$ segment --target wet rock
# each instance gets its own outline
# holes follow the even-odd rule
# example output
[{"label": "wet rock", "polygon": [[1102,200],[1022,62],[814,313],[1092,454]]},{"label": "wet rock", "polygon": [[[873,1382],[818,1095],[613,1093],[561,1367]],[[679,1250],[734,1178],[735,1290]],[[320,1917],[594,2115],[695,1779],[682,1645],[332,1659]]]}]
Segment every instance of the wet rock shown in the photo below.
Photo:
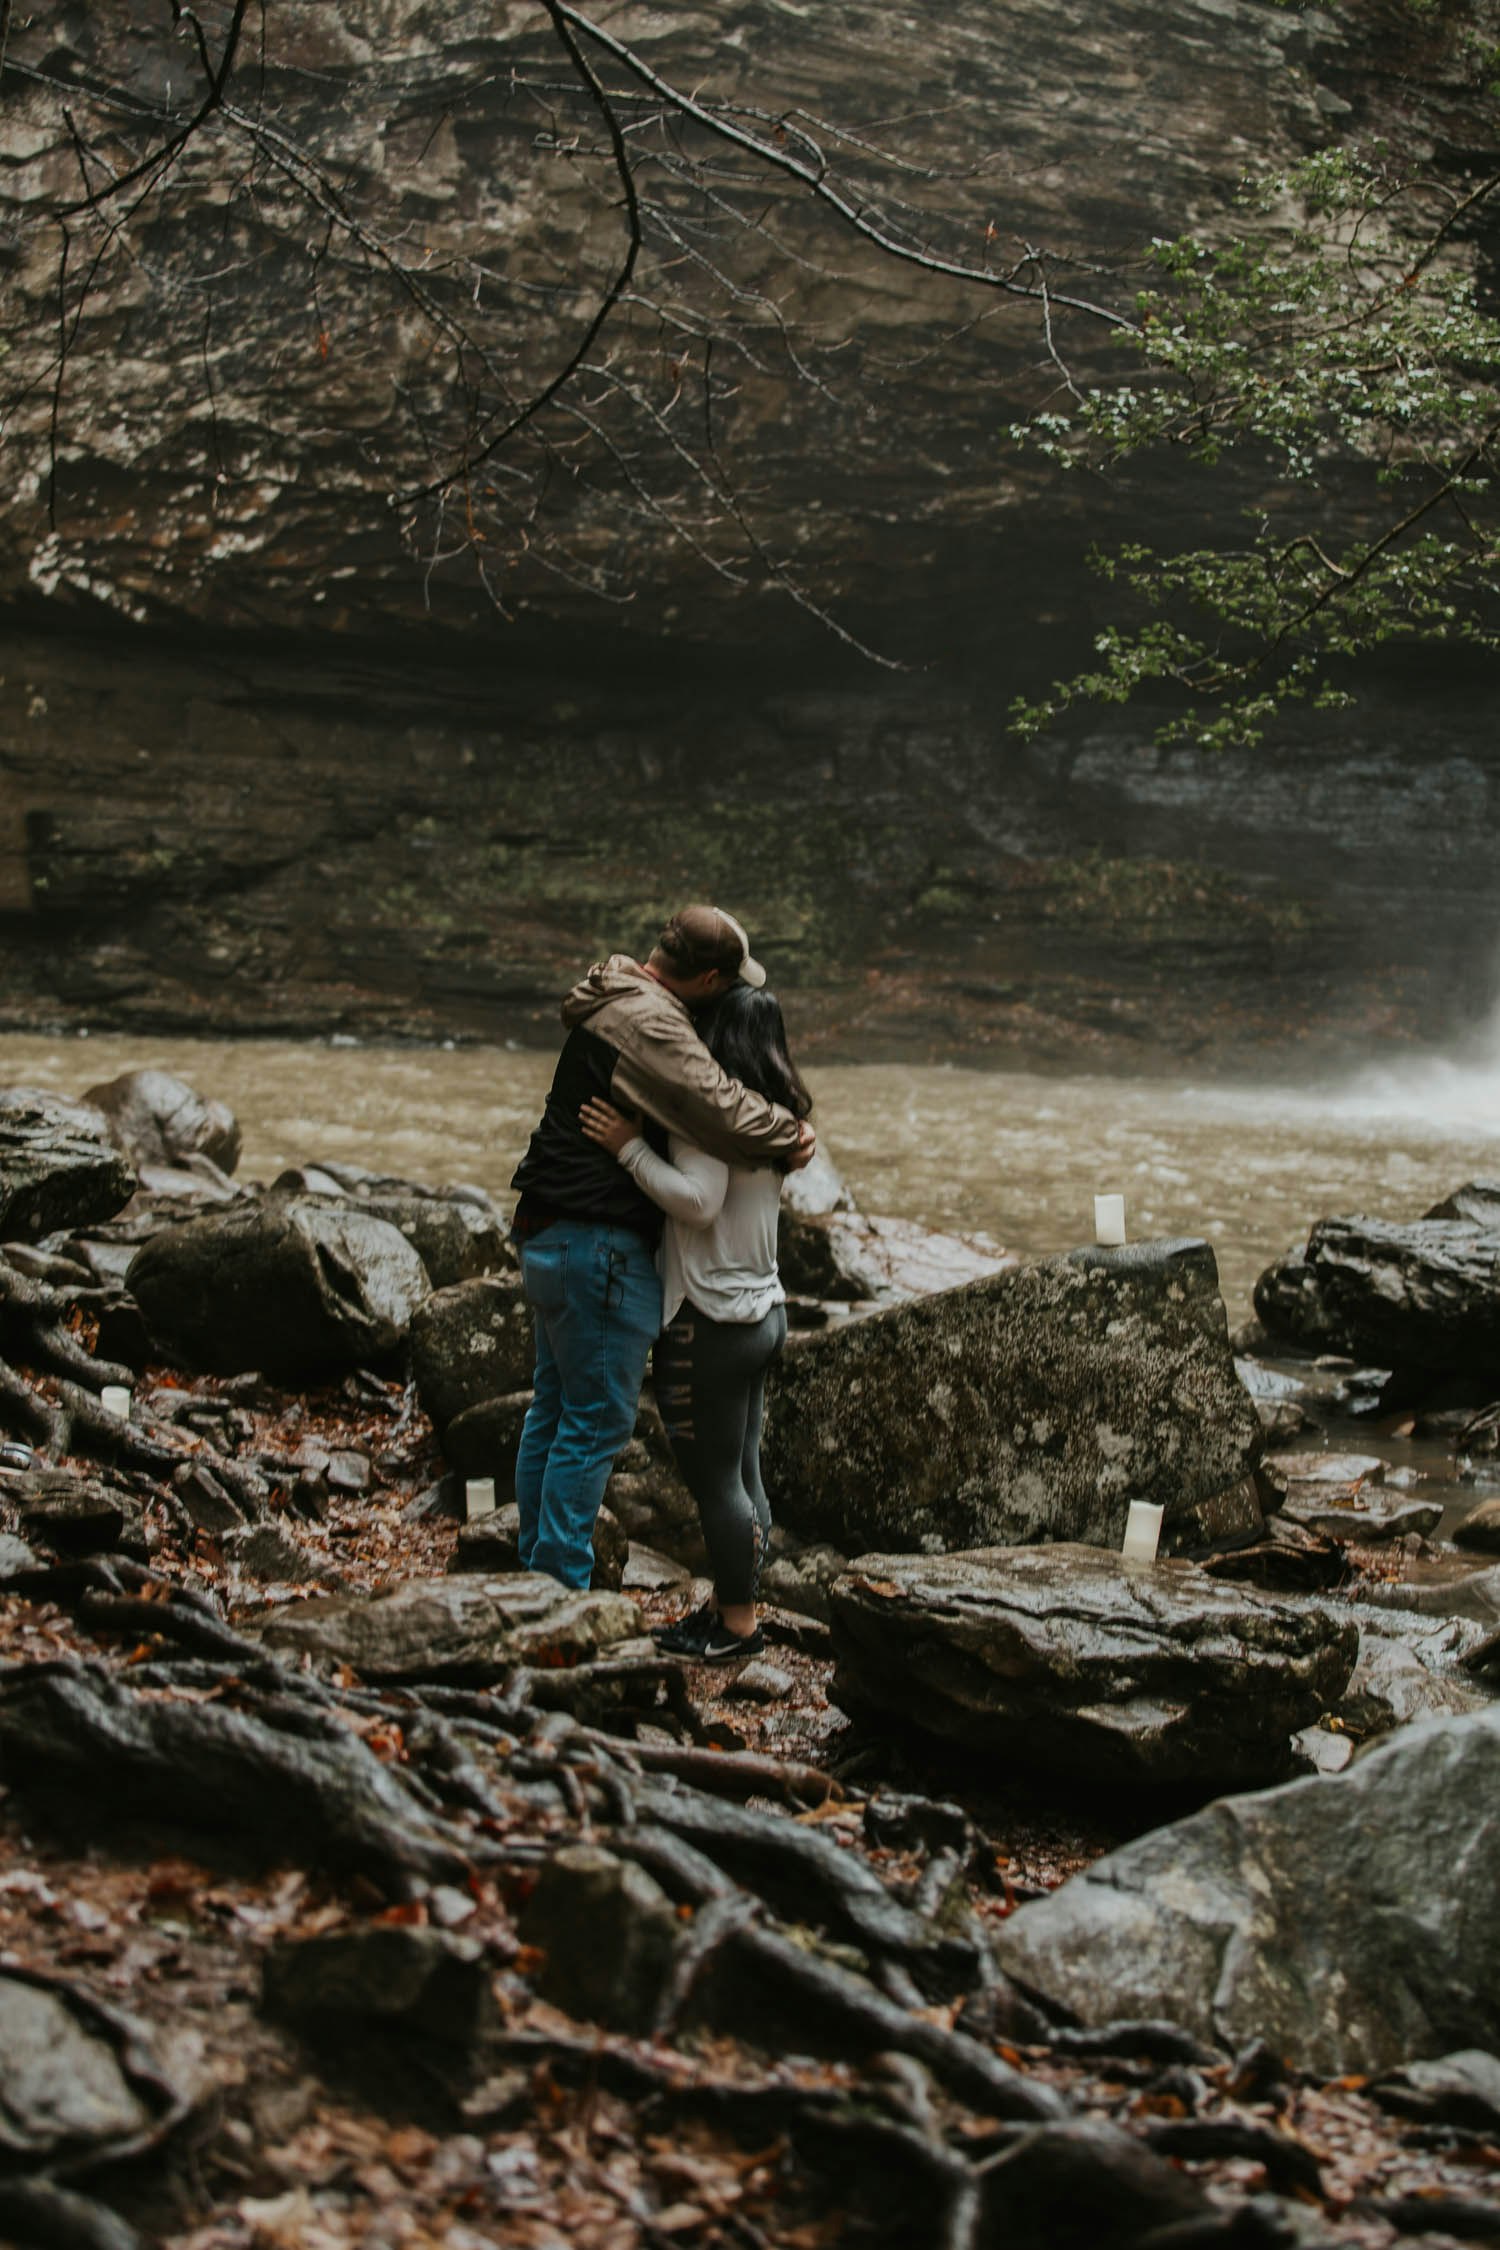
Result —
[{"label": "wet rock", "polygon": [[787,1541],[790,1551],[785,1551],[783,1537],[777,1534],[774,1553],[762,1572],[761,1598],[787,1610],[828,1623],[830,1615],[829,1588],[849,1567],[849,1558],[827,1543],[802,1544]]},{"label": "wet rock", "polygon": [[1342,1544],[1321,1532],[1284,1519],[1278,1514],[1268,1517],[1263,1535],[1244,1545],[1202,1559],[1201,1567],[1213,1577],[1242,1582],[1272,1593],[1314,1593],[1334,1588],[1346,1578],[1349,1567]]},{"label": "wet rock", "polygon": [[615,1644],[640,1634],[640,1615],[633,1602],[618,1593],[577,1593],[538,1573],[518,1573],[406,1581],[393,1591],[372,1597],[340,1597],[306,1602],[266,1623],[261,1634],[267,1646],[297,1658],[306,1655],[329,1664],[347,1663],[367,1678],[381,1680],[446,1680],[483,1683],[500,1678],[513,1664],[572,1664],[588,1661]]},{"label": "wet rock", "polygon": [[605,1500],[632,1540],[643,1540],[694,1572],[707,1564],[696,1505],[682,1480],[654,1403],[644,1398],[633,1439],[622,1452],[606,1489]]},{"label": "wet rock", "polygon": [[61,1555],[78,1555],[113,1550],[125,1544],[144,1547],[144,1521],[140,1501],[96,1477],[59,1469],[38,1469],[17,1481],[10,1496],[24,1536]]},{"label": "wet rock", "polygon": [[1260,2034],[1296,2069],[1324,2076],[1383,2070],[1489,2040],[1500,2004],[1500,1933],[1493,1911],[1491,1811],[1500,1782],[1500,1710],[1407,1727],[1355,1760],[1345,1773],[1226,1800],[1133,1842],[1012,1917],[995,1939],[998,1965],[1024,1987],[1096,2024],[1118,2015],[1162,2015],[1231,2049]]},{"label": "wet rock", "polygon": [[1344,1771],[1351,1761],[1356,1747],[1354,1739],[1340,1727],[1319,1725],[1298,1730],[1293,1739],[1293,1769],[1296,1774],[1313,1773],[1330,1776]]},{"label": "wet rock", "polygon": [[[1260,1511],[1244,1485],[1263,1444],[1253,1404],[1235,1376],[1212,1251],[1199,1241],[1082,1251],[1011,1270],[802,1339],[772,1373],[763,1464],[775,1515],[803,1540],[827,1542],[844,1552],[954,1550],[1036,1540],[1079,1540],[1118,1547],[1133,1497],[1164,1504],[1166,1540],[1195,1544],[1259,1529]],[[1226,1493],[1235,1497],[1209,1530],[1201,1512]]]},{"label": "wet rock", "polygon": [[481,1189],[466,1186],[430,1188],[338,1162],[286,1170],[273,1184],[273,1193],[346,1201],[395,1227],[410,1241],[422,1259],[433,1288],[437,1289],[514,1266],[502,1219],[489,1197]]},{"label": "wet rock", "polygon": [[158,1217],[164,1205],[176,1206],[185,1203],[237,1201],[246,1192],[205,1158],[187,1159],[180,1168],[145,1164],[139,1168],[137,1191],[127,1209]]},{"label": "wet rock", "polygon": [[630,1541],[621,1587],[635,1591],[657,1591],[681,1588],[692,1584],[692,1574],[684,1565],[644,1544]]},{"label": "wet rock", "polygon": [[108,1120],[91,1106],[25,1087],[0,1090],[0,1240],[35,1238],[111,1217],[130,1199],[136,1184],[134,1171],[111,1139]]},{"label": "wet rock", "polygon": [[463,1521],[466,1514],[465,1480],[451,1472],[439,1478],[412,1499],[402,1511],[402,1521],[417,1522],[440,1518]]},{"label": "wet rock", "polygon": [[785,1177],[781,1199],[781,1211],[807,1217],[822,1216],[834,1212],[852,1212],[856,1208],[854,1197],[835,1161],[821,1141],[810,1163]]},{"label": "wet rock", "polygon": [[466,2051],[480,2039],[493,2013],[490,1978],[481,1946],[437,1927],[368,1926],[308,1939],[279,1941],[265,1958],[263,1996],[264,2010],[321,2043],[347,2049],[347,2042],[374,2034]]},{"label": "wet rock", "polygon": [[1185,1563],[1130,1569],[1095,1548],[1068,1545],[988,1550],[940,1557],[864,1556],[830,1589],[838,1703],[897,1716],[926,1732],[1050,1772],[1109,1780],[1196,1781],[1239,1787],[1286,1773],[1290,1735],[1333,1703],[1347,1684],[1357,1653],[1357,1628],[1309,1606],[1281,1603],[1223,1582]]},{"label": "wet rock", "polygon": [[1267,1271],[1256,1284],[1255,1309],[1267,1327],[1312,1348],[1333,1348],[1378,1362],[1394,1371],[1408,1389],[1469,1382],[1484,1396],[1500,1362],[1500,1204],[1492,1186],[1479,1182],[1457,1191],[1423,1219],[1407,1225],[1366,1217],[1328,1218],[1311,1229],[1305,1250]]},{"label": "wet rock", "polygon": [[1485,1554],[1500,1556],[1500,1497],[1480,1502],[1454,1529],[1451,1535],[1455,1546]]},{"label": "wet rock", "polygon": [[1091,2250],[1128,2250],[1159,2229],[1185,2228],[1210,2216],[1212,2208],[1204,2188],[1119,2126],[1093,2119],[1046,2125],[1023,2134],[983,2169],[981,2229],[985,2240],[1005,2243],[1006,2250],[1057,2250],[1062,2243],[1088,2244]]},{"label": "wet rock", "polygon": [[3,2238],[17,2250],[151,2250],[144,2237],[117,2213],[96,2200],[41,2177],[0,2179],[0,2227],[6,2230]]},{"label": "wet rock", "polygon": [[986,1236],[954,1236],[926,1229],[913,1222],[837,1209],[815,1217],[783,1204],[778,1224],[778,1262],[785,1287],[797,1296],[828,1301],[893,1303],[963,1285],[1020,1263]]},{"label": "wet rock", "polygon": [[1404,1581],[1391,1584],[1373,1582],[1361,1588],[1361,1605],[1406,1610],[1429,1618],[1469,1620],[1493,1631],[1500,1629],[1500,1565],[1477,1569],[1456,1567],[1438,1571],[1419,1582]]},{"label": "wet rock", "polygon": [[1285,1514],[1290,1520],[1344,1542],[1379,1544],[1409,1537],[1424,1538],[1436,1529],[1443,1515],[1442,1503],[1365,1491],[1347,1497],[1338,1491],[1307,1486],[1291,1488],[1285,1503]]},{"label": "wet rock", "polygon": [[[519,1510],[513,1502],[499,1506],[488,1515],[462,1523],[448,1566],[449,1572],[513,1573],[522,1570],[519,1554]],[[625,1532],[608,1507],[601,1507],[595,1522],[593,1537],[594,1557],[593,1590],[617,1591],[622,1584],[628,1548]]]},{"label": "wet rock", "polygon": [[13,1578],[27,1573],[39,1567],[38,1557],[25,1541],[9,1533],[0,1532],[0,1587]]},{"label": "wet rock", "polygon": [[1383,1543],[1410,1536],[1422,1537],[1436,1529],[1443,1512],[1441,1499],[1407,1497],[1400,1483],[1386,1490],[1388,1465],[1383,1458],[1368,1454],[1303,1452],[1271,1454],[1261,1465],[1261,1476],[1273,1483],[1280,1496],[1280,1511],[1288,1521],[1344,1542]]},{"label": "wet rock", "polygon": [[542,1996],[567,2014],[631,2033],[648,2033],[672,1963],[682,1926],[666,1893],[644,1869],[589,1843],[561,1848],[543,1867],[520,1920],[520,1935],[546,1955],[536,1979]]},{"label": "wet rock", "polygon": [[301,1375],[368,1364],[391,1353],[406,1334],[416,1309],[428,1294],[428,1276],[416,1251],[396,1229],[358,1209],[270,1198],[203,1213],[148,1240],[129,1264],[127,1283],[153,1333],[183,1362],[210,1372],[233,1373],[251,1369]]},{"label": "wet rock", "polygon": [[1268,1441],[1278,1444],[1298,1435],[1310,1426],[1311,1419],[1305,1407],[1294,1399],[1257,1397],[1255,1401],[1256,1411]]},{"label": "wet rock", "polygon": [[1255,1284],[1253,1299],[1261,1331],[1272,1348],[1290,1343],[1312,1352],[1343,1349],[1344,1332],[1322,1300],[1317,1277],[1304,1248],[1296,1247],[1262,1273]]},{"label": "wet rock", "polygon": [[89,1088],[83,1098],[107,1118],[113,1139],[137,1168],[154,1167],[170,1170],[202,1157],[220,1176],[234,1173],[241,1153],[242,1135],[237,1120],[224,1104],[203,1098],[184,1080],[157,1068],[125,1074]]},{"label": "wet rock", "polygon": [[9,2150],[50,2154],[80,2144],[133,2136],[151,2124],[150,2112],[129,2086],[109,2046],[86,2033],[60,1999],[51,1993],[0,1975],[0,2031],[6,2053],[6,2114],[0,2144]]},{"label": "wet rock", "polygon": [[223,1534],[242,1528],[246,1522],[246,1512],[238,1499],[201,1463],[185,1462],[172,1473],[173,1490],[194,1528],[213,1534]]},{"label": "wet rock", "polygon": [[1266,1457],[1265,1467],[1279,1476],[1289,1488],[1299,1485],[1335,1486],[1352,1495],[1367,1487],[1384,1483],[1388,1463],[1381,1457],[1368,1454],[1301,1452],[1271,1454]]},{"label": "wet rock", "polygon": [[293,1536],[276,1523],[267,1523],[230,1528],[223,1533],[222,1550],[225,1562],[249,1578],[266,1583],[298,1584],[313,1581],[321,1575],[316,1563],[303,1551]]},{"label": "wet rock", "polygon": [[725,1700],[764,1703],[785,1702],[793,1696],[796,1684],[792,1675],[765,1661],[754,1660],[740,1668],[725,1690]]},{"label": "wet rock", "polygon": [[159,2121],[171,2085],[163,2075],[151,2082],[148,2051],[139,2027],[47,1978],[32,1979],[9,1969],[0,1973],[0,2051],[5,2055],[5,2096],[0,2111],[0,2150],[13,2162],[17,2157],[55,2163],[124,2148]]},{"label": "wet rock", "polygon": [[1494,2137],[1500,2130],[1500,2059],[1486,2049],[1474,2048],[1407,2065],[1375,2080],[1368,2091],[1381,2106],[1400,2116]]},{"label": "wet rock", "polygon": [[493,1477],[498,1497],[513,1490],[514,1468],[531,1397],[529,1390],[483,1400],[471,1406],[449,1423],[441,1436],[444,1455],[451,1468],[462,1477]]},{"label": "wet rock", "polygon": [[497,1397],[530,1389],[535,1357],[532,1313],[515,1278],[499,1276],[470,1280],[437,1290],[424,1300],[412,1321],[411,1340],[414,1373],[421,1403],[441,1434],[465,1410]]},{"label": "wet rock", "polygon": [[1426,1217],[1431,1220],[1464,1222],[1484,1229],[1500,1228],[1500,1181],[1476,1181],[1464,1184],[1431,1208]]},{"label": "wet rock", "polygon": [[1465,1667],[1465,1660],[1484,1642],[1485,1628],[1469,1620],[1433,1619],[1414,1611],[1378,1610],[1360,1604],[1343,1613],[1354,1617],[1360,1637],[1356,1666],[1332,1714],[1354,1739],[1364,1742],[1420,1719],[1459,1716],[1484,1707],[1494,1698]]},{"label": "wet rock", "polygon": [[331,1490],[352,1494],[364,1493],[369,1489],[371,1478],[371,1465],[367,1455],[357,1450],[342,1450],[330,1454],[323,1472]]},{"label": "wet rock", "polygon": [[1500,1401],[1467,1418],[1453,1436],[1453,1447],[1460,1474],[1467,1482],[1494,1465],[1500,1456]]}]

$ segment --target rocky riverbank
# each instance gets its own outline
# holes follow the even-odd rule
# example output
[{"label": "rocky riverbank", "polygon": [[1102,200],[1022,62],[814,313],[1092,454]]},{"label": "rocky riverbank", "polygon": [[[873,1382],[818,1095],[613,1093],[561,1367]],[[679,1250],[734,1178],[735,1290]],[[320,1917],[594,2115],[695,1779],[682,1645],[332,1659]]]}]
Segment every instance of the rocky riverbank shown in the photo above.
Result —
[{"label": "rocky riverbank", "polygon": [[[774,1566],[767,1657],[723,1675],[661,1659],[643,1629],[684,1598],[695,1557],[688,1511],[649,1412],[610,1492],[617,1526],[589,1595],[508,1570],[500,1515],[465,1522],[464,1470],[503,1478],[529,1352],[502,1230],[482,1197],[309,1162],[265,1194],[237,1188],[235,1121],[176,1081],[147,1074],[66,1106],[11,1092],[0,1103],[7,1469],[0,1483],[0,1738],[10,1870],[0,1880],[0,2006],[11,2060],[0,2223],[18,2244],[223,2250],[422,2239],[465,2250],[494,2231],[584,2243],[901,2240],[1058,2242],[1379,2245],[1500,2231],[1487,2183],[1500,2065],[1483,2050],[1496,1998],[1474,1824],[1488,1799],[1496,1606],[1482,1552],[1466,1577],[1377,1451],[1327,1450],[1387,1379],[1347,1358],[1234,1358],[1205,1249],[1168,1246],[1018,1267],[990,1244],[882,1234],[823,1168],[788,1213],[788,1274],[816,1277],[772,1412],[785,1552]],[[926,1442],[861,1469],[885,1554],[816,1543],[862,1443],[858,1413],[827,1454],[795,1421],[837,1364],[851,1401],[878,1382],[898,1429],[923,1397],[961,1450]],[[1012,1545],[969,1552],[986,1497],[961,1449],[1010,1398]],[[1172,1554],[1132,1575],[1110,1553],[1129,1496],[1160,1498]],[[1430,1916],[1444,1898],[1445,1952],[1410,1945],[1398,2006],[1389,1989],[1391,1913]],[[1169,1824],[1183,1801],[1296,1766],[1311,1775]],[[1409,1246],[1430,1255],[1432,1225],[1484,1232],[1490,1191],[1468,1187]],[[905,1553],[889,1551],[919,1459],[937,1472]],[[1492,1416],[1470,1414],[1461,1439],[1480,1497]],[[1018,1290],[1027,1309],[996,1356],[984,1322]],[[905,1404],[877,1372],[886,1339],[910,1370]]]}]

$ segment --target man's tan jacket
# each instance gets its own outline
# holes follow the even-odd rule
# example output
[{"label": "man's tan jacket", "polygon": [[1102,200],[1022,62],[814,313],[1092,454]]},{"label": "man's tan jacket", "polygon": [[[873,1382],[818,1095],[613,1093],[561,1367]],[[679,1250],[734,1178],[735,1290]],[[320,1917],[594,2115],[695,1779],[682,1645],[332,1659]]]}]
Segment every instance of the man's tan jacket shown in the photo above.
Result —
[{"label": "man's tan jacket", "polygon": [[799,1128],[792,1113],[744,1087],[721,1068],[700,1040],[686,1005],[627,955],[617,954],[592,968],[562,1002],[562,1018],[569,1031],[583,1026],[616,1051],[608,1099],[623,1110],[642,1112],[720,1159],[741,1164],[790,1156],[798,1146]]}]

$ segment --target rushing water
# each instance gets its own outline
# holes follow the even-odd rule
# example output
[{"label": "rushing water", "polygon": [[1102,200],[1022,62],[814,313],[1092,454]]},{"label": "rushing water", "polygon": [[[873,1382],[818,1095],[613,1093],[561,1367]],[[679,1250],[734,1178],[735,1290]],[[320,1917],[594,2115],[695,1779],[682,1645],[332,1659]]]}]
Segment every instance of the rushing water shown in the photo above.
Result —
[{"label": "rushing water", "polygon": [[[862,1206],[948,1228],[983,1230],[1026,1255],[1058,1251],[1090,1238],[1094,1192],[1123,1191],[1131,1236],[1202,1234],[1215,1244],[1232,1321],[1247,1314],[1254,1275],[1325,1213],[1357,1211],[1409,1219],[1466,1178],[1500,1173],[1500,1037],[1463,1059],[1366,1074],[1320,1090],[1032,1076],[949,1067],[828,1067],[812,1073],[817,1123]],[[283,1167],[323,1156],[427,1181],[472,1180],[502,1199],[551,1075],[549,1055],[510,1049],[416,1050],[267,1041],[223,1042],[112,1035],[63,1039],[0,1037],[0,1082],[36,1084],[75,1094],[128,1068],[165,1066],[231,1106],[245,1129],[242,1175],[267,1180]]]}]

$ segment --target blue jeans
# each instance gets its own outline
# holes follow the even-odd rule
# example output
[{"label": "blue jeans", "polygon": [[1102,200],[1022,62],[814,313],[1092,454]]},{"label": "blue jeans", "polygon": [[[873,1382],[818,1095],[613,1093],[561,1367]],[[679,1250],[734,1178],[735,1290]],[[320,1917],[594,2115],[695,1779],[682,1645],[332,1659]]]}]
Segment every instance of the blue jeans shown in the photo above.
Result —
[{"label": "blue jeans", "polygon": [[525,1294],[534,1311],[536,1354],[533,1401],[525,1420],[515,1471],[521,1564],[573,1587],[588,1588],[593,1566],[592,1530],[616,1456],[633,1433],[649,1351],[660,1327],[661,1287],[649,1247],[632,1229],[580,1221],[559,1221],[517,1245]]}]

